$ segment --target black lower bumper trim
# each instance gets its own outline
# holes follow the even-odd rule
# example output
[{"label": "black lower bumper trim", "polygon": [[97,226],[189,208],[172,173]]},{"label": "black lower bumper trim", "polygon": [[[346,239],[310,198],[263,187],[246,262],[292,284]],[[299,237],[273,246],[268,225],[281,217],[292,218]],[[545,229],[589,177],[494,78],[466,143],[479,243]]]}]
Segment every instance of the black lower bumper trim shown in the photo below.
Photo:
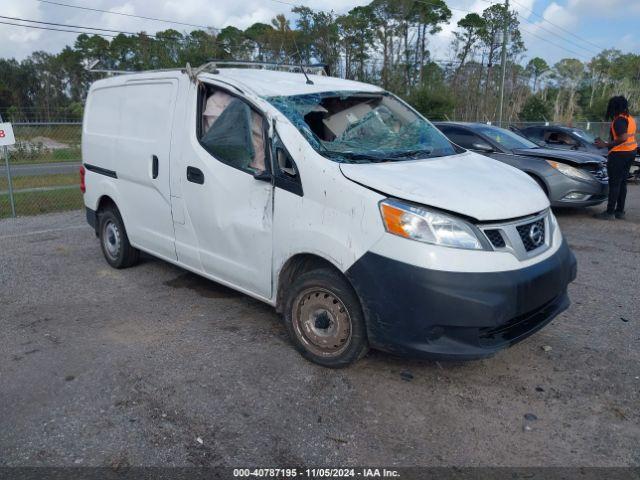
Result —
[{"label": "black lower bumper trim", "polygon": [[567,286],[576,277],[576,260],[565,242],[551,257],[526,268],[505,272],[471,273],[438,271],[421,268],[368,252],[346,272],[360,298],[367,322],[369,341],[373,347],[403,355],[450,359],[469,359],[486,357],[525,338],[541,328],[569,306]]},{"label": "black lower bumper trim", "polygon": [[86,212],[86,216],[87,222],[94,230],[97,230],[97,216],[96,211],[93,210],[87,207],[85,208]]}]

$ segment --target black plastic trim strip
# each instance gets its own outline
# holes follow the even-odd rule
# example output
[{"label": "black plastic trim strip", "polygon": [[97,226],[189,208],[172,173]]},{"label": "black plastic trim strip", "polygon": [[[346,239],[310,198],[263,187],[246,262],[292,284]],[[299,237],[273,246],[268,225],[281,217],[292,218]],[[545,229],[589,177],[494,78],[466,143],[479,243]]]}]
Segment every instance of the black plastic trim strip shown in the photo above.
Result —
[{"label": "black plastic trim strip", "polygon": [[85,207],[86,211],[86,218],[87,222],[93,229],[97,231],[97,224],[98,224],[96,211],[93,210],[87,207]]},{"label": "black plastic trim strip", "polygon": [[112,170],[107,169],[93,165],[85,163],[84,162],[84,167],[88,170],[92,172],[107,176],[113,178],[118,178],[117,176],[117,172]]}]

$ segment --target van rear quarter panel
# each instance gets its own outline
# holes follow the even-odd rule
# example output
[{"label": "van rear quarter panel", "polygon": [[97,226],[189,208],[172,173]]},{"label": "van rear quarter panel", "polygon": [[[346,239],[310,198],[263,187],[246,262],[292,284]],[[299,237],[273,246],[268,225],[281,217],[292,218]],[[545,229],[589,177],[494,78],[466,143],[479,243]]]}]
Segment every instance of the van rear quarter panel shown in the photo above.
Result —
[{"label": "van rear quarter panel", "polygon": [[[89,171],[86,176],[87,190],[84,204],[95,210],[102,195],[109,195],[116,203],[125,223],[131,243],[138,247],[152,251],[164,257],[175,258],[174,237],[171,214],[170,191],[170,146],[177,85],[177,77],[130,78],[123,76],[94,83],[89,93],[85,110],[82,144],[83,162],[116,172],[118,178],[114,179]],[[151,166],[153,154],[158,157],[160,166],[157,178],[152,178]]]},{"label": "van rear quarter panel", "polygon": [[[115,164],[116,140],[118,133],[118,121],[120,114],[120,86],[111,79],[96,82],[91,86],[87,98],[84,113],[82,135],[82,163],[99,166],[103,168],[115,171]],[[85,206],[95,211],[102,196],[107,195],[119,205],[120,199],[114,179],[87,171],[85,180],[87,188],[84,197]]]}]

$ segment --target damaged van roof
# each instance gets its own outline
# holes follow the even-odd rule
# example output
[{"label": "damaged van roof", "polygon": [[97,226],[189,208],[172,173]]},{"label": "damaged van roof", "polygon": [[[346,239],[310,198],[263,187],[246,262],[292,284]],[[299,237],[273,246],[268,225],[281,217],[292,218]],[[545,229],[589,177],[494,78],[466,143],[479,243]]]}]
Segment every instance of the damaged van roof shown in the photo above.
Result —
[{"label": "damaged van roof", "polygon": [[[247,93],[262,97],[288,96],[321,93],[331,91],[384,92],[381,88],[370,84],[320,75],[308,75],[314,84],[307,84],[304,74],[261,69],[245,68],[219,68],[218,73],[202,72],[197,77],[202,80],[221,81],[234,86]],[[184,69],[172,69],[168,70],[154,70],[142,72],[127,72],[95,81],[92,87],[123,84],[129,81],[135,81],[165,78],[169,74],[187,75]]]},{"label": "damaged van roof", "polygon": [[383,92],[381,88],[369,84],[332,77],[316,75],[308,75],[314,84],[307,84],[305,76],[301,73],[293,73],[258,69],[236,68],[220,68],[216,74],[204,73],[200,75],[200,79],[223,80],[244,89],[250,90],[257,95],[263,97],[298,95],[317,93],[331,91]]}]

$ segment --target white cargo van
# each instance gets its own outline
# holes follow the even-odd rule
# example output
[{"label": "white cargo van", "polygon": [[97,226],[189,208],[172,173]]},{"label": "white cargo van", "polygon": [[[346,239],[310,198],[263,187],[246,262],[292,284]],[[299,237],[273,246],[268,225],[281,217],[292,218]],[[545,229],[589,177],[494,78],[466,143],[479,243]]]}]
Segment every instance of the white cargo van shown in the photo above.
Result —
[{"label": "white cargo van", "polygon": [[107,262],[117,269],[134,265],[141,250],[273,305],[283,315],[293,343],[307,359],[329,367],[346,366],[364,355],[370,347],[399,354],[449,359],[470,359],[488,356],[532,334],[569,306],[567,286],[576,276],[576,264],[542,190],[524,172],[452,145],[435,127],[398,98],[373,85],[315,75],[308,82],[302,74],[247,68],[214,68],[211,72],[169,71],[122,75],[94,82],[87,97],[82,140],[84,198],[88,222],[94,227]]}]

